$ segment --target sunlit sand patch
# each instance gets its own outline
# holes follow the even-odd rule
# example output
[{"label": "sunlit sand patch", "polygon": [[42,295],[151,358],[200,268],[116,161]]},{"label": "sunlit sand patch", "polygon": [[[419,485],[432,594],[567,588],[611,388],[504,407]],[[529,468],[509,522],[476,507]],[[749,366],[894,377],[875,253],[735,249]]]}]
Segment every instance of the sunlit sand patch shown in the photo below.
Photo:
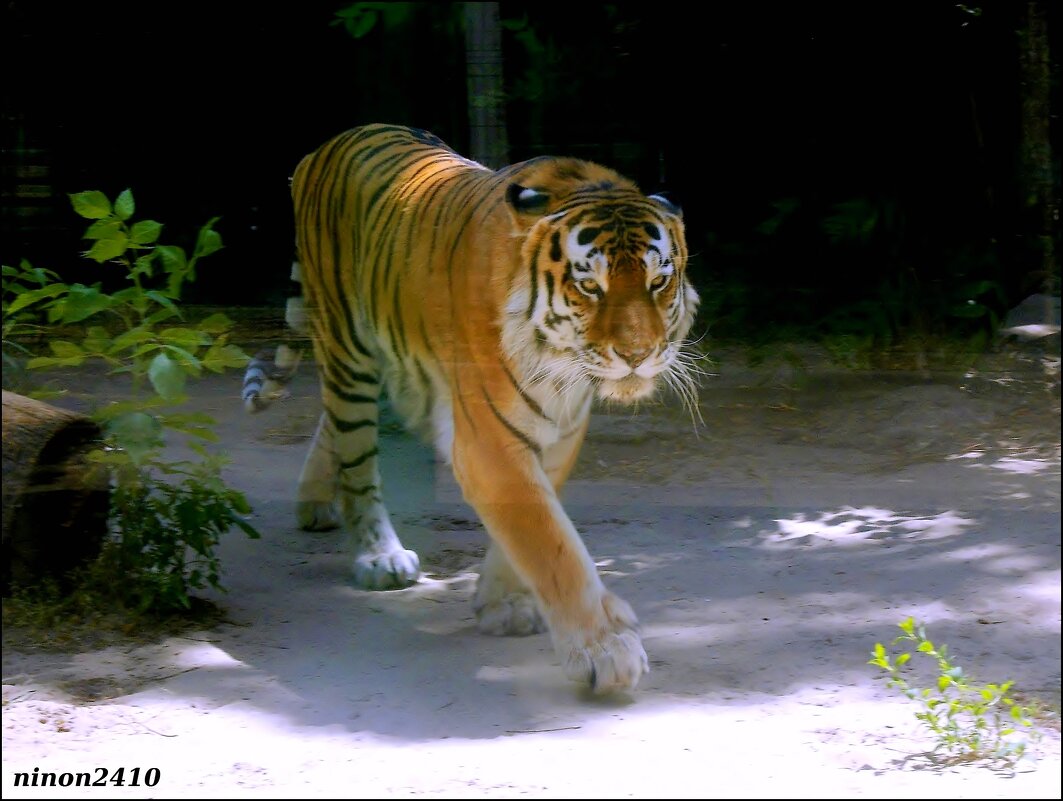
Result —
[{"label": "sunlit sand patch", "polygon": [[962,516],[952,509],[933,515],[912,516],[900,514],[890,510],[872,507],[855,508],[846,506],[837,511],[819,513],[813,516],[800,513],[791,518],[776,519],[777,530],[762,532],[763,541],[767,546],[787,545],[838,544],[842,545],[868,541],[930,539],[940,539],[961,534],[964,528],[974,524],[973,520]]}]

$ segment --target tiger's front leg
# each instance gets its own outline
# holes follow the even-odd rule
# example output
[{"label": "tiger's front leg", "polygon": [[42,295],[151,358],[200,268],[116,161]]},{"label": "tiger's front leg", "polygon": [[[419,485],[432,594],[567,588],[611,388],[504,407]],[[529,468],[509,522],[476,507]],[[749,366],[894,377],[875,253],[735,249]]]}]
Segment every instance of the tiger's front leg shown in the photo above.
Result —
[{"label": "tiger's front leg", "polygon": [[297,502],[297,519],[302,528],[312,530],[335,528],[337,510],[350,538],[355,582],[366,589],[379,590],[402,588],[416,582],[419,576],[419,560],[416,553],[404,547],[395,531],[383,501],[378,463],[378,385],[365,380],[340,385],[325,370],[323,377],[323,399],[325,407],[299,480]]},{"label": "tiger's front leg", "polygon": [[[650,667],[639,636],[637,618],[629,605],[604,587],[581,538],[561,506],[551,482],[534,454],[527,450],[514,448],[512,441],[497,446],[481,431],[479,437],[457,437],[454,448],[454,469],[467,501],[475,508],[492,538],[492,547],[500,549],[514,575],[533,593],[548,627],[564,671],[570,679],[588,684],[596,693],[632,690]],[[478,589],[477,603],[484,598]]]},{"label": "tiger's front leg", "polygon": [[[540,632],[546,628],[535,596],[510,564],[499,544],[492,539],[481,567],[474,598],[474,609],[477,615],[478,629],[485,634],[505,636],[523,636]],[[543,451],[541,463],[556,493],[560,492],[576,461],[589,423],[589,408],[585,408],[580,422],[575,425],[556,442]]]}]

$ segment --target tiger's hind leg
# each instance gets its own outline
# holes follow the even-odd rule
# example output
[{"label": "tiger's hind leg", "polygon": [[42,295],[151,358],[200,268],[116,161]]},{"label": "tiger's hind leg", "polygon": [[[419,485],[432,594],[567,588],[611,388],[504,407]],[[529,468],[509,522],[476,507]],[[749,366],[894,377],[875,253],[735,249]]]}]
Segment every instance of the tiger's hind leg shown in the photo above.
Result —
[{"label": "tiger's hind leg", "polygon": [[296,516],[299,527],[309,531],[323,531],[337,528],[342,524],[335,505],[338,492],[339,462],[336,457],[327,415],[322,413],[301,473],[297,491]]},{"label": "tiger's hind leg", "polygon": [[499,546],[492,540],[488,548],[477,583],[473,603],[479,631],[485,634],[500,636],[526,636],[544,631],[546,627],[533,594],[523,580],[515,572]]},{"label": "tiger's hind leg", "polygon": [[374,364],[337,365],[326,360],[322,370],[322,396],[325,407],[298,484],[297,513],[301,527],[318,530],[334,528],[341,519],[349,533],[354,560],[353,568],[356,583],[367,589],[381,590],[406,587],[419,578],[419,561],[416,553],[404,548],[395,531],[383,502],[378,464],[378,399],[380,391]]}]

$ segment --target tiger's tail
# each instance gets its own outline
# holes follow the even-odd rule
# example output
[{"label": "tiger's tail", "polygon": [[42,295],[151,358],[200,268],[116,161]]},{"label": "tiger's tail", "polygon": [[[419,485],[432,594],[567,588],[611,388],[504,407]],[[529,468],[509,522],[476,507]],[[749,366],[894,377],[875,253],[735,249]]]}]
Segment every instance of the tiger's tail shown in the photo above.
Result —
[{"label": "tiger's tail", "polygon": [[[248,364],[243,380],[242,395],[245,410],[251,413],[259,412],[269,407],[275,401],[289,396],[287,386],[294,377],[302,357],[301,349],[284,342],[275,348],[258,351]],[[284,319],[289,329],[297,335],[308,336],[309,326],[304,302],[301,295],[288,298]],[[291,279],[301,284],[300,264],[293,261]]]}]

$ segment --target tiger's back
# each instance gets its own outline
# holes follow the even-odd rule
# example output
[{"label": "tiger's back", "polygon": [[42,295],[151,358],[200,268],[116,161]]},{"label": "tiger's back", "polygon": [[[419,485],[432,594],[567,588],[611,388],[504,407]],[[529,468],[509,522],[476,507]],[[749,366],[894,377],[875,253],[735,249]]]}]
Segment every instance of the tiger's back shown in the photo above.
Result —
[{"label": "tiger's back", "polygon": [[631,607],[604,589],[585,547],[557,497],[583,442],[593,396],[627,403],[651,395],[663,381],[692,399],[694,382],[684,344],[699,299],[685,277],[686,249],[680,212],[661,196],[644,196],[632,182],[606,167],[574,159],[545,157],[493,171],[457,155],[431,133],[397,126],[371,125],[345,132],[302,160],[294,174],[292,188],[301,278],[325,406],[299,482],[297,512],[302,527],[315,530],[345,524],[355,540],[355,580],[369,589],[405,586],[418,578],[417,556],[401,546],[384,504],[377,465],[378,400],[385,385],[392,404],[451,461],[466,498],[492,536],[474,600],[482,632],[521,635],[549,627],[567,673],[603,691],[633,687],[647,667]]},{"label": "tiger's back", "polygon": [[[452,292],[453,269],[447,257],[456,250],[443,233],[457,229],[475,212],[475,204],[460,205],[460,197],[477,197],[499,182],[492,172],[457,155],[433,135],[423,131],[380,125],[355,129],[332,140],[300,163],[294,175],[292,188],[303,290],[314,332],[319,364],[359,362],[367,352],[379,358],[390,397],[411,426],[427,436],[435,405],[446,404],[449,393],[442,367],[451,352],[452,338],[447,326],[438,324],[452,311],[445,298]],[[324,386],[326,392],[337,382],[334,375]]]}]

